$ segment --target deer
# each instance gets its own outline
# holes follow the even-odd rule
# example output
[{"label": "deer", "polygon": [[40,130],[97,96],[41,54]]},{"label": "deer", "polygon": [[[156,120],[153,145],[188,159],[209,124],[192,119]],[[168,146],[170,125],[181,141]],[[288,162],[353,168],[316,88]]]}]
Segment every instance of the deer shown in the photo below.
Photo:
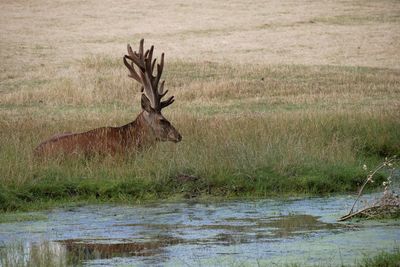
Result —
[{"label": "deer", "polygon": [[139,45],[139,52],[133,51],[129,43],[127,46],[128,55],[124,55],[123,61],[129,72],[128,76],[139,83],[141,86],[141,111],[134,121],[119,127],[103,127],[94,129],[84,132],[76,133],[68,132],[54,135],[37,146],[34,151],[35,156],[40,157],[44,157],[59,154],[69,155],[78,154],[88,155],[99,154],[125,154],[132,151],[138,151],[146,147],[149,147],[160,141],[170,141],[176,143],[182,141],[182,136],[168,120],[163,116],[161,111],[175,101],[174,96],[171,96],[165,100],[161,99],[168,93],[168,89],[164,91],[165,80],[160,81],[164,65],[164,53],[162,53],[160,61],[157,65],[157,70],[155,75],[154,70],[157,59],[153,59],[154,46],[152,46],[144,52],[144,39],[141,39]]}]

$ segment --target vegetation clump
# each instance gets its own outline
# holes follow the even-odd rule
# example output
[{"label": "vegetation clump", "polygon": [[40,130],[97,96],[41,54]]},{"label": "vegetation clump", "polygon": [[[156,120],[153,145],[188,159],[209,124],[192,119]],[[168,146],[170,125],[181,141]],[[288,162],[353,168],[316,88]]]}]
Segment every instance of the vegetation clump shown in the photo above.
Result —
[{"label": "vegetation clump", "polygon": [[381,252],[378,254],[372,257],[366,256],[360,261],[356,264],[356,266],[361,267],[396,267],[400,265],[400,250],[397,246],[392,252]]},{"label": "vegetation clump", "polygon": [[[385,158],[384,162],[373,170],[370,171],[364,183],[360,189],[357,197],[348,214],[340,218],[339,221],[343,221],[348,220],[352,218],[364,218],[368,219],[387,218],[400,218],[400,197],[391,187],[394,176],[397,173],[395,165],[398,161],[396,155],[391,158]],[[357,203],[360,199],[363,193],[365,186],[370,183],[374,183],[374,176],[379,170],[387,168],[389,174],[386,179],[382,184],[383,186],[383,193],[381,197],[376,200],[369,202],[364,203],[364,207],[354,210]],[[366,170],[368,166],[364,165],[364,169]]]}]

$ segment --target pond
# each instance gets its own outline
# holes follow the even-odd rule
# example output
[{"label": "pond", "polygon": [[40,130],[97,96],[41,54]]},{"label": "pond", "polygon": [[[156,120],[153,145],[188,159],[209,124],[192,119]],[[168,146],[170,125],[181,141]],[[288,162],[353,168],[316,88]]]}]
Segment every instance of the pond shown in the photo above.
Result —
[{"label": "pond", "polygon": [[335,220],[345,213],[354,201],[354,197],[345,196],[299,199],[240,200],[219,203],[189,202],[129,206],[111,205],[88,206],[53,210],[46,213],[47,220],[31,221],[0,224],[0,240],[3,262],[28,262],[34,254],[56,259],[64,264],[81,264],[90,266],[109,265],[193,266],[202,265],[213,266],[285,264],[291,263],[332,265],[351,264],[366,255],[376,254],[382,250],[390,251],[397,247],[400,239],[400,222],[395,220],[387,221],[356,221],[339,223]]}]

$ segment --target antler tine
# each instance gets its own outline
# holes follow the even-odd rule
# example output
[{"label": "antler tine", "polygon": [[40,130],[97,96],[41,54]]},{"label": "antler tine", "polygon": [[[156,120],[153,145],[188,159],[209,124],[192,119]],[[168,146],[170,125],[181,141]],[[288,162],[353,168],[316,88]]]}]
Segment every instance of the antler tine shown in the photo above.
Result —
[{"label": "antler tine", "polygon": [[167,100],[161,102],[160,105],[160,109],[162,109],[170,105],[175,101],[174,96],[169,97]]},{"label": "antler tine", "polygon": [[145,58],[145,72],[149,78],[152,86],[152,92],[153,90],[155,94],[156,92],[154,91],[158,89],[155,87],[154,86],[154,77],[152,73],[153,73],[152,68],[152,61],[154,46],[150,46],[152,47],[150,49],[146,51]]},{"label": "antler tine", "polygon": [[[159,88],[158,85],[163,71],[164,63],[164,53],[161,54],[161,59],[159,64],[157,64],[157,72],[156,76],[153,76],[154,69],[156,64],[156,59],[153,59],[154,46],[151,46],[149,50],[144,51],[144,39],[140,39],[139,52],[133,51],[129,44],[127,48],[129,54],[124,56],[124,63],[130,72],[129,78],[130,76],[137,81],[142,84],[141,92],[145,91],[145,94],[150,101],[153,108],[158,111],[174,102],[174,96],[169,97],[166,101],[162,101],[160,100],[168,93],[168,89],[164,92],[165,81],[162,81]],[[133,66],[135,65],[139,68],[137,69]],[[128,58],[131,62],[129,65]]]},{"label": "antler tine", "polygon": [[144,88],[144,90],[147,96],[148,97],[153,108],[156,109],[158,108],[158,104],[159,102],[155,93],[153,89],[152,84],[151,78],[147,75],[146,76],[146,72],[144,72],[140,71],[141,78],[141,82]]},{"label": "antler tine", "polygon": [[127,50],[129,55],[131,58],[135,57],[135,55],[130,45],[128,43],[127,48]]},{"label": "antler tine", "polygon": [[145,54],[147,54],[145,58],[146,62],[146,67],[149,72],[149,75],[150,73],[152,77],[152,61],[154,46],[150,46],[152,47],[147,51],[149,52]]},{"label": "antler tine", "polygon": [[139,51],[139,56],[142,58],[140,59],[144,59],[141,57],[143,57],[143,53],[144,39],[142,39],[140,40]]},{"label": "antler tine", "polygon": [[156,58],[154,59],[153,60],[151,68],[151,71],[153,74],[156,61]]},{"label": "antler tine", "polygon": [[[139,53],[133,51],[130,45],[128,44],[127,48],[129,56],[124,56],[124,63],[130,72],[129,76],[133,78],[137,81],[142,84],[141,92],[145,91],[151,101],[152,105],[156,107],[156,100],[152,91],[152,81],[151,77],[146,77],[146,64],[145,59],[149,53],[149,50],[145,51],[145,55],[143,55],[144,39],[141,39],[139,46]],[[138,66],[139,70],[138,69],[139,74],[135,71],[134,64]],[[127,61],[129,58],[132,62],[130,65]]]},{"label": "antler tine", "polygon": [[138,67],[143,68],[144,68],[143,60],[141,58],[140,54],[138,54],[135,50],[134,52],[129,44],[127,46],[128,54],[130,55],[126,56],[138,66]]},{"label": "antler tine", "polygon": [[153,96],[149,96],[154,99],[154,108],[157,109],[158,109],[160,100],[158,97],[157,91],[157,87],[154,86],[154,80],[155,78],[152,73],[152,60],[154,48],[154,46],[151,46],[149,50],[146,51],[144,58],[145,71],[146,81],[147,82],[150,84],[151,94]]},{"label": "antler tine", "polygon": [[168,91],[167,89],[164,93],[163,90],[164,92],[164,87],[165,81],[164,79],[161,83],[161,84],[158,90],[158,94],[160,95],[160,99],[164,96],[165,96]]},{"label": "antler tine", "polygon": [[139,76],[132,65],[127,62],[127,58],[129,58],[128,56],[124,56],[123,59],[125,65],[128,69],[130,71],[130,75],[127,75],[130,77],[134,79],[140,83],[141,83],[141,80]]},{"label": "antler tine", "polygon": [[158,86],[158,84],[162,74],[164,63],[164,53],[162,53],[161,56],[160,64],[157,64],[157,76],[155,78],[153,86],[157,88]]}]

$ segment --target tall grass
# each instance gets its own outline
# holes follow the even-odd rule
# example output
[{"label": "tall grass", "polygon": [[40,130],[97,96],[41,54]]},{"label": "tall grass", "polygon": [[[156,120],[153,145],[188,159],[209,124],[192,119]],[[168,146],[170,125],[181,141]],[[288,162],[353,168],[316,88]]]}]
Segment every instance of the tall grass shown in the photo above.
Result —
[{"label": "tall grass", "polygon": [[[90,250],[86,250],[83,248],[77,248],[73,251],[68,251],[62,244],[55,242],[43,241],[39,243],[24,244],[20,243],[9,244],[6,246],[0,248],[0,264],[5,267],[28,266],[82,266],[93,258],[96,258],[96,251],[91,254]],[[376,251],[376,253],[370,254],[366,254],[362,257],[354,259],[354,264],[345,266],[370,267],[393,267],[398,266],[400,259],[400,250],[396,247],[390,251]],[[213,262],[213,264],[236,266],[242,266],[248,264],[247,262],[242,262],[240,258],[235,258],[234,256],[226,262],[224,261],[218,262]],[[325,263],[313,264],[309,264],[308,266],[340,266],[327,260]],[[275,262],[274,266],[305,266],[295,263],[286,263],[276,264]],[[262,263],[259,266],[270,266]]]},{"label": "tall grass", "polygon": [[[51,243],[47,241],[37,244],[29,244],[17,243],[9,245],[5,247],[0,247],[0,262],[1,266],[7,267],[38,266],[70,266],[68,260],[70,260],[65,253],[65,249],[56,243]],[[80,263],[79,266],[83,264]]]},{"label": "tall grass", "polygon": [[[139,110],[139,87],[128,78],[121,62],[104,57],[90,57],[56,72],[42,73],[41,82],[29,76],[13,82],[22,83],[20,88],[13,87],[4,94],[0,103],[0,209],[5,210],[28,209],[57,201],[140,201],[148,199],[202,196],[267,196],[273,194],[318,194],[355,190],[365,176],[361,167],[365,163],[374,163],[387,155],[400,154],[400,123],[399,119],[400,71],[385,69],[318,66],[238,66],[209,63],[174,62],[166,66],[165,78],[169,89],[176,96],[177,102],[165,110],[165,114],[183,135],[183,141],[177,144],[160,143],[146,151],[116,158],[108,157],[65,159],[53,159],[43,162],[33,159],[32,150],[40,141],[57,132],[82,131],[97,127],[121,125],[134,119]],[[176,178],[183,174],[197,176],[197,180],[184,182]]]}]

